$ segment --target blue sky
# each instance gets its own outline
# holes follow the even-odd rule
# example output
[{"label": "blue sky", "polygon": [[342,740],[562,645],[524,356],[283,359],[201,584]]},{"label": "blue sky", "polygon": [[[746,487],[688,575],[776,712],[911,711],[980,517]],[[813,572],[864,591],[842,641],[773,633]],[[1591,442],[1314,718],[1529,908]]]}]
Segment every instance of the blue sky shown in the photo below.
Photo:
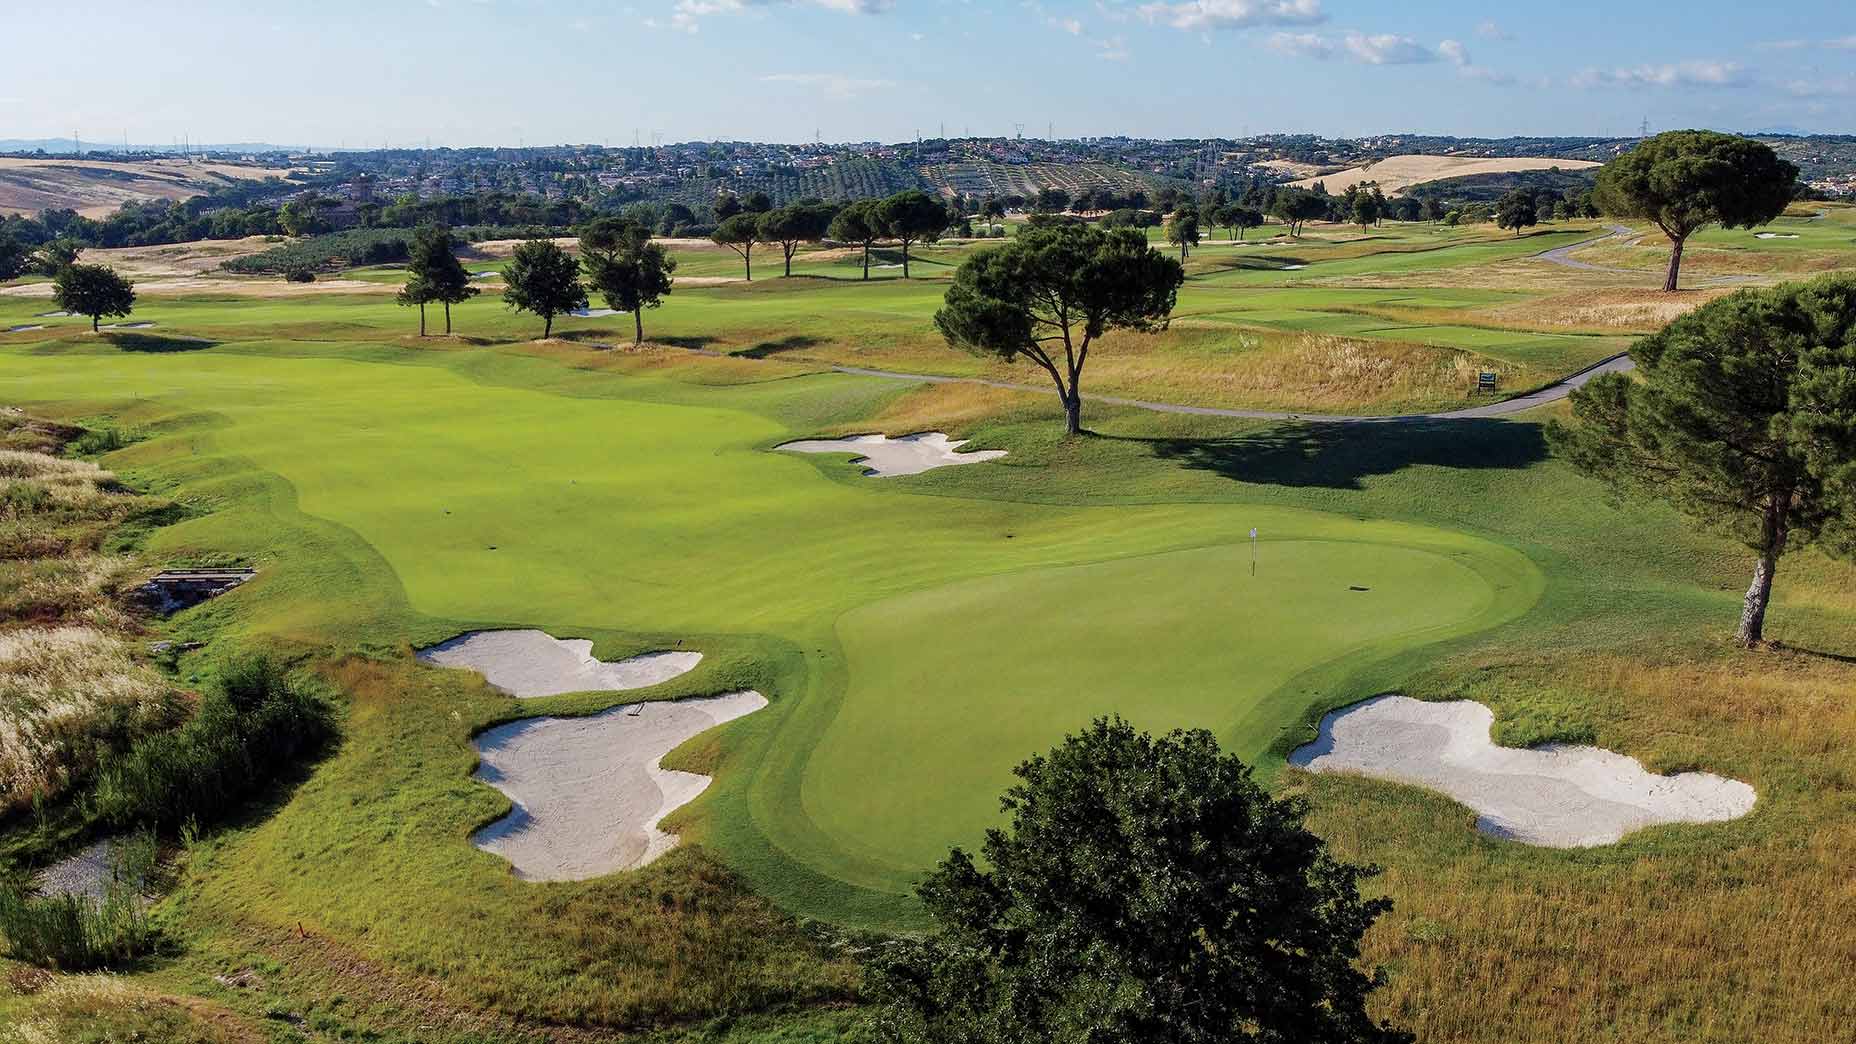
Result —
[{"label": "blue sky", "polygon": [[947,133],[1044,135],[1210,136],[1280,131],[1351,135],[1398,131],[1476,135],[1634,133],[1639,125],[1856,132],[1856,10],[1845,0],[1801,0],[1780,4],[1579,0],[1518,8],[1453,0],[1414,0],[1402,5],[1334,0],[1124,0],[981,3],[976,0],[624,0],[95,0],[74,6],[22,3],[3,17],[11,38],[0,74],[0,139],[68,136],[141,142],[258,140],[308,145],[626,143],[661,131],[666,139],[893,140]]}]

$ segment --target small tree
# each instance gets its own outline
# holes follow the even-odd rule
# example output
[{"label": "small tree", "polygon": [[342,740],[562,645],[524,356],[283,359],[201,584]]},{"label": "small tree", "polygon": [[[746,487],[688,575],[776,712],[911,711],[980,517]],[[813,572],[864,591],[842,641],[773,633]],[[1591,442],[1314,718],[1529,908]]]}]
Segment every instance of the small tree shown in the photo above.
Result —
[{"label": "small tree", "polygon": [[120,276],[109,266],[71,263],[62,267],[54,278],[53,289],[54,299],[61,309],[73,314],[92,317],[93,332],[100,330],[100,317],[125,317],[131,314],[135,298],[132,282]]},{"label": "small tree", "polygon": [[445,334],[452,334],[451,305],[476,297],[480,290],[471,283],[470,275],[456,255],[454,241],[448,229],[438,226],[424,226],[416,233],[408,265],[409,281],[398,297],[402,305],[418,304],[420,311],[420,336],[425,336],[425,304],[434,301],[443,303],[445,311]]},{"label": "small tree", "polygon": [[765,213],[773,209],[773,201],[766,192],[757,190],[751,193],[741,201],[743,212],[751,214],[760,214]]},{"label": "small tree", "polygon": [[718,194],[711,208],[715,221],[719,223],[742,212],[743,208],[740,200],[732,194],[726,192]]},{"label": "small tree", "polygon": [[1748,228],[1767,223],[1781,214],[1792,197],[1799,170],[1789,162],[1779,158],[1768,145],[1750,139],[1710,131],[1686,130],[1662,133],[1639,144],[1634,150],[1607,163],[1597,174],[1592,200],[1605,214],[1653,221],[1671,241],[1671,255],[1663,290],[1673,292],[1678,288],[1679,270],[1686,238],[1709,224]]},{"label": "small tree", "polygon": [[987,832],[981,864],[958,848],[917,888],[935,924],[929,936],[885,947],[867,978],[876,1003],[871,1029],[886,1044],[1014,1044],[1036,1040],[1104,1044],[1212,1044],[1229,1040],[1291,1044],[1400,1044],[1410,1036],[1371,1020],[1364,1007],[1376,980],[1358,969],[1363,934],[1392,904],[1386,898],[1362,899],[1359,884],[1377,871],[1335,859],[1304,825],[1308,805],[1300,798],[1273,799],[1238,758],[1223,754],[1208,730],[1177,731],[1156,739],[1119,720],[1100,719],[1053,750],[1020,765],[1002,804],[1011,826]]},{"label": "small tree", "polygon": [[33,255],[32,262],[37,274],[48,277],[54,277],[65,267],[75,263],[79,255],[81,248],[76,240],[60,237],[40,245]]},{"label": "small tree", "polygon": [[642,309],[660,307],[662,297],[672,291],[676,262],[661,245],[651,242],[650,231],[638,223],[619,218],[602,218],[589,225],[580,239],[582,262],[592,288],[601,294],[615,311],[632,313],[635,324],[635,344],[642,344]]},{"label": "small tree", "polygon": [[518,311],[532,312],[544,319],[544,339],[550,337],[555,315],[586,307],[588,302],[584,287],[579,278],[579,263],[551,239],[535,239],[519,244],[504,274],[506,285],[504,297],[506,303]]},{"label": "small tree", "polygon": [[835,242],[858,245],[862,250],[862,279],[869,280],[871,248],[884,236],[879,211],[880,201],[872,199],[861,199],[848,204],[835,215],[827,232],[828,237]]},{"label": "small tree", "polygon": [[1081,432],[1080,379],[1093,344],[1111,329],[1153,330],[1166,324],[1184,276],[1182,264],[1150,247],[1141,231],[1066,223],[1028,227],[1006,245],[977,254],[962,262],[934,322],[951,346],[1012,361],[1024,355],[1048,373],[1065,408],[1067,433]]},{"label": "small tree", "polygon": [[1495,219],[1498,228],[1514,230],[1518,236],[1522,228],[1535,226],[1538,220],[1536,201],[1533,193],[1520,189],[1508,191],[1495,205]]},{"label": "small tree", "polygon": [[1242,242],[1246,229],[1260,227],[1264,222],[1264,215],[1258,210],[1236,205],[1226,208],[1227,222],[1236,229],[1238,239]]},{"label": "small tree", "polygon": [[1172,214],[1168,221],[1165,234],[1168,241],[1179,248],[1181,262],[1190,256],[1190,249],[1200,243],[1199,211],[1196,206],[1188,203],[1182,206]]},{"label": "small tree", "polygon": [[762,240],[779,245],[782,249],[784,265],[783,277],[791,277],[791,260],[801,244],[818,241],[825,236],[834,216],[833,208],[826,204],[814,202],[800,202],[776,209],[760,216],[759,234]]},{"label": "small tree", "polygon": [[1361,228],[1363,234],[1380,220],[1384,198],[1376,194],[1376,186],[1374,191],[1362,190],[1350,193],[1352,198],[1349,213],[1350,220]]},{"label": "small tree", "polygon": [[877,213],[886,236],[899,242],[902,249],[903,277],[910,278],[910,249],[913,243],[920,241],[933,243],[948,225],[948,214],[942,203],[918,190],[907,190],[887,198],[878,205]]},{"label": "small tree", "polygon": [[0,231],[0,281],[11,280],[24,273],[30,268],[32,261],[30,251],[15,238],[10,232]]},{"label": "small tree", "polygon": [[752,281],[752,266],[751,255],[755,246],[762,241],[760,212],[744,211],[723,221],[711,235],[712,241],[736,252],[744,261],[746,281]]},{"label": "small tree", "polygon": [[1304,189],[1291,189],[1279,191],[1271,207],[1271,213],[1283,221],[1292,237],[1299,237],[1302,226],[1308,220],[1324,216],[1328,211],[1329,197]]},{"label": "small tree", "polygon": [[1740,539],[1755,555],[1753,581],[1745,596],[1737,639],[1748,646],[1760,642],[1777,562],[1787,550],[1814,543],[1843,558],[1856,554],[1856,347],[1856,278],[1846,275],[1734,294],[1697,309],[1632,347],[1640,379],[1617,373],[1596,378],[1571,396],[1577,426],[1552,425],[1548,433],[1555,447],[1586,472],[1618,489],[1644,491],[1669,501],[1686,514]]}]

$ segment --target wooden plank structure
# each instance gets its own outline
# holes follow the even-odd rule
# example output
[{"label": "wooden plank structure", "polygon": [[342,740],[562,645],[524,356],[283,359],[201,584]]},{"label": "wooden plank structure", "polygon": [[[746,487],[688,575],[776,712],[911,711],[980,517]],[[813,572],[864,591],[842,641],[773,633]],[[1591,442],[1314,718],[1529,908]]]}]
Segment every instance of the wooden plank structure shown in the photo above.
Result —
[{"label": "wooden plank structure", "polygon": [[232,590],[256,575],[256,570],[248,568],[166,569],[143,584],[137,591],[139,599],[153,611],[166,616]]}]

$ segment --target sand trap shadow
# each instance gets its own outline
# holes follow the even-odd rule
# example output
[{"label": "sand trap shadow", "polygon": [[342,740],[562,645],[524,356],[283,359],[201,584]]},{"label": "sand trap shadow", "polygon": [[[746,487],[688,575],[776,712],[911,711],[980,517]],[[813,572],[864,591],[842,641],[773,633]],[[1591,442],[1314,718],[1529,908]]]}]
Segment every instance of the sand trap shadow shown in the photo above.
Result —
[{"label": "sand trap shadow", "polygon": [[1638,829],[1659,824],[1719,822],[1738,818],[1753,809],[1757,795],[1746,783],[1696,771],[1666,776],[1647,772],[1636,759],[1592,746],[1551,744],[1529,749],[1498,747],[1490,740],[1491,710],[1473,701],[1434,703],[1386,694],[1326,715],[1316,740],[1293,751],[1288,761],[1311,771],[1351,773],[1425,787],[1455,799],[1478,813],[1477,828],[1487,835],[1548,847],[1573,848],[1612,844]]},{"label": "sand trap shadow", "polygon": [[540,630],[473,631],[416,652],[419,661],[435,666],[475,670],[491,685],[520,699],[587,691],[623,691],[653,686],[682,675],[695,668],[703,657],[699,651],[654,651],[615,662],[600,661],[591,654],[593,642],[582,639],[559,640]]},{"label": "sand trap shadow", "polygon": [[829,440],[801,440],[780,445],[775,448],[787,452],[856,454],[852,462],[864,464],[866,477],[894,477],[918,474],[941,467],[981,462],[1007,456],[1006,451],[996,450],[957,452],[968,440],[952,441],[942,432],[924,432],[892,439],[880,434],[861,435]]},{"label": "sand trap shadow", "polygon": [[509,860],[517,877],[532,881],[578,881],[644,865],[676,846],[677,837],[658,828],[664,816],[700,796],[711,781],[709,776],[663,769],[662,757],[695,735],[765,707],[768,701],[758,692],[745,691],[712,697],[618,707],[589,718],[530,718],[487,730],[474,740],[482,760],[474,778],[496,787],[514,803],[511,813],[472,835],[474,846]]}]

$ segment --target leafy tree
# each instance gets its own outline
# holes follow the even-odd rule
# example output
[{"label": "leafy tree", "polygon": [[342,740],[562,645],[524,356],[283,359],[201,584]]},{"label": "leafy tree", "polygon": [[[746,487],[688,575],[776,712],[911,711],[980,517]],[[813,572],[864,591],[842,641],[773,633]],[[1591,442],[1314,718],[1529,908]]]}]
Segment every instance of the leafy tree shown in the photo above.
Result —
[{"label": "leafy tree", "polygon": [[469,273],[455,254],[455,243],[448,229],[433,225],[423,227],[416,233],[408,265],[410,277],[400,296],[400,304],[419,304],[421,316],[421,336],[425,335],[425,303],[432,301],[443,303],[445,310],[445,332],[448,337],[452,333],[451,306],[477,296],[480,290],[472,284]]},{"label": "leafy tree", "polygon": [[693,210],[684,204],[673,201],[664,205],[657,230],[660,235],[669,236],[676,235],[697,221]]},{"label": "leafy tree", "polygon": [[870,267],[870,252],[875,243],[883,237],[883,229],[879,212],[880,201],[872,199],[864,199],[851,202],[836,213],[827,231],[828,237],[835,242],[859,245],[862,249],[863,280],[868,280]]},{"label": "leafy tree", "polygon": [[1349,216],[1352,222],[1360,227],[1363,233],[1380,220],[1383,204],[1383,197],[1376,195],[1376,191],[1350,191],[1351,201],[1349,208]]},{"label": "leafy tree", "polygon": [[1225,209],[1225,223],[1236,231],[1238,239],[1242,242],[1246,229],[1260,227],[1264,222],[1264,216],[1260,211],[1233,203]]},{"label": "leafy tree", "polygon": [[982,206],[982,215],[990,222],[1003,222],[1006,216],[1006,208],[1003,202],[996,198],[988,198]]},{"label": "leafy tree", "polygon": [[53,278],[64,268],[76,262],[82,246],[74,239],[59,237],[42,244],[33,255],[32,262],[37,274]]},{"label": "leafy tree", "polygon": [[941,202],[918,190],[907,190],[891,196],[881,202],[877,212],[886,235],[900,243],[902,250],[903,278],[910,278],[910,247],[917,241],[934,242],[948,224],[947,211]]},{"label": "leafy tree", "polygon": [[1326,196],[1304,189],[1285,189],[1278,192],[1269,211],[1285,223],[1292,237],[1299,237],[1302,226],[1306,221],[1324,216],[1327,212],[1329,201]]},{"label": "leafy tree", "polygon": [[100,317],[125,317],[131,314],[135,298],[132,282],[120,276],[109,266],[71,263],[62,267],[54,278],[53,296],[60,309],[73,314],[92,317],[93,332],[100,330]]},{"label": "leafy tree", "polygon": [[773,209],[773,201],[765,191],[756,191],[751,193],[741,201],[744,212],[752,214],[760,214],[765,213]]},{"label": "leafy tree", "polygon": [[715,221],[719,223],[742,212],[743,208],[740,200],[731,193],[721,193],[716,198],[711,208]]},{"label": "leafy tree", "polygon": [[13,279],[24,273],[30,268],[32,260],[29,250],[9,232],[0,232],[0,281]]},{"label": "leafy tree", "polygon": [[1508,192],[1497,201],[1495,208],[1495,218],[1498,229],[1514,229],[1518,237],[1522,228],[1536,225],[1538,220],[1536,204],[1534,194],[1524,189],[1516,189]]},{"label": "leafy tree", "polygon": [[889,946],[871,967],[875,1036],[889,1044],[1021,1044],[1220,1044],[1231,1040],[1293,1044],[1401,1044],[1411,1036],[1372,1021],[1364,1006],[1376,980],[1357,969],[1363,933],[1392,905],[1387,898],[1362,899],[1359,885],[1377,870],[1337,860],[1305,825],[1306,801],[1272,798],[1239,759],[1222,753],[1210,731],[1193,730],[1152,737],[1119,720],[1098,719],[1088,729],[1018,767],[1002,803],[1011,827],[988,831],[980,861],[956,848],[917,889],[935,923],[931,935]]},{"label": "leafy tree", "polygon": [[792,258],[802,243],[819,241],[824,238],[834,217],[834,210],[829,205],[817,202],[799,202],[760,215],[760,236],[765,241],[778,244],[782,248],[785,276],[790,278]]},{"label": "leafy tree", "polygon": [[1166,235],[1168,242],[1179,247],[1181,261],[1188,259],[1191,248],[1200,242],[1199,211],[1195,205],[1185,204],[1172,214],[1167,224]]},{"label": "leafy tree", "polygon": [[506,303],[517,310],[532,312],[544,319],[544,339],[551,337],[552,321],[556,315],[587,307],[589,301],[579,277],[579,263],[568,253],[550,239],[534,239],[519,244],[504,274],[506,286],[504,297]]},{"label": "leafy tree", "polygon": [[1598,173],[1592,199],[1600,210],[1611,215],[1652,220],[1673,244],[1664,289],[1673,293],[1678,287],[1679,270],[1685,241],[1694,232],[1710,224],[1749,228],[1764,224],[1779,216],[1792,198],[1799,170],[1760,141],[1709,131],[1689,130],[1661,133],[1605,165]]},{"label": "leafy tree", "polygon": [[278,220],[286,235],[296,237],[319,234],[331,231],[332,226],[323,214],[321,200],[312,194],[289,201],[280,210]]},{"label": "leafy tree", "polygon": [[619,218],[601,218],[588,225],[580,239],[582,263],[592,289],[600,293],[614,311],[632,313],[635,324],[635,344],[643,343],[642,309],[660,307],[663,296],[672,292],[675,263],[661,244],[652,243],[649,229],[634,222]]},{"label": "leafy tree", "polygon": [[762,241],[760,213],[751,211],[745,211],[729,218],[716,227],[710,238],[714,243],[728,247],[743,258],[747,282],[752,280],[752,252],[755,246]]},{"label": "leafy tree", "polygon": [[1747,290],[1707,304],[1632,347],[1640,380],[1618,373],[1596,378],[1571,396],[1577,426],[1554,425],[1548,432],[1556,448],[1584,470],[1619,490],[1639,490],[1660,497],[1705,524],[1726,531],[1755,552],[1754,576],[1744,600],[1737,640],[1746,645],[1760,643],[1777,561],[1788,550],[1814,544],[1842,557],[1856,556],[1856,277],[1845,275],[1757,290]]},{"label": "leafy tree", "polygon": [[1185,274],[1180,263],[1149,246],[1142,231],[1067,223],[1027,227],[1009,243],[969,257],[959,268],[934,322],[951,346],[1012,361],[1023,356],[1047,371],[1065,408],[1067,433],[1081,432],[1081,376],[1093,344],[1112,329],[1150,331],[1166,324]]},{"label": "leafy tree", "polygon": [[1071,202],[1070,193],[1063,189],[1054,187],[1044,187],[1037,192],[1035,206],[1036,210],[1042,213],[1055,213],[1065,211]]}]

